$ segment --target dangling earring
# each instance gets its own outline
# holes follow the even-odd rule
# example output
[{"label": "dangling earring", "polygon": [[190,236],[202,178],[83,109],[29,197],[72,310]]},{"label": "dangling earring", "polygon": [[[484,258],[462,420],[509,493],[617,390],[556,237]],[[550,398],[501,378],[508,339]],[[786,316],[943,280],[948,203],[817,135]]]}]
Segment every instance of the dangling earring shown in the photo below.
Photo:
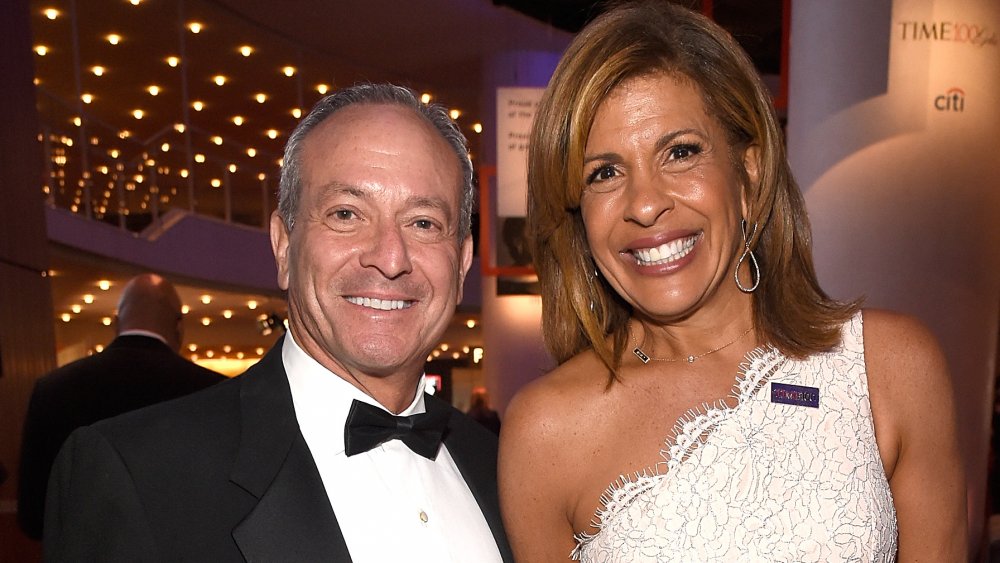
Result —
[{"label": "dangling earring", "polygon": [[[735,282],[739,289],[745,293],[752,293],[757,289],[760,281],[760,271],[758,263],[754,254],[750,247],[750,242],[756,233],[758,227],[758,223],[754,223],[752,232],[748,235],[746,227],[747,223],[745,219],[741,219],[741,227],[744,243],[744,250],[738,261],[736,270],[734,274]],[[740,281],[738,273],[741,265],[749,255],[750,260],[751,276],[754,284],[748,288],[743,286]]]}]

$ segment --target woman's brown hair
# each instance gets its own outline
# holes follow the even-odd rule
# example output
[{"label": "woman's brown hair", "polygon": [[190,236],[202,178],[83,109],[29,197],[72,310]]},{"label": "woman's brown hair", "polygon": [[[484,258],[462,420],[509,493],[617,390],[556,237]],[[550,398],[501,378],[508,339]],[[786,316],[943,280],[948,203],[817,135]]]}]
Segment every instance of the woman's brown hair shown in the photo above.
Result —
[{"label": "woman's brown hair", "polygon": [[818,285],[811,255],[811,235],[804,200],[789,170],[782,135],[770,97],[749,58],[728,33],[702,15],[661,0],[620,4],[597,18],[579,33],[563,56],[536,112],[528,153],[528,229],[533,258],[541,286],[543,306],[543,331],[548,349],[560,363],[590,347],[616,378],[626,340],[631,307],[596,275],[580,213],[584,150],[597,108],[613,89],[628,78],[662,72],[689,81],[699,89],[709,113],[723,126],[734,154],[751,145],[759,146],[758,181],[751,186],[741,158],[730,159],[747,186],[748,224],[758,223],[757,235],[750,241],[760,267],[760,285],[753,295],[753,322],[759,336],[794,358],[830,349],[838,343],[840,326],[858,309],[858,302],[843,303],[830,299]]}]

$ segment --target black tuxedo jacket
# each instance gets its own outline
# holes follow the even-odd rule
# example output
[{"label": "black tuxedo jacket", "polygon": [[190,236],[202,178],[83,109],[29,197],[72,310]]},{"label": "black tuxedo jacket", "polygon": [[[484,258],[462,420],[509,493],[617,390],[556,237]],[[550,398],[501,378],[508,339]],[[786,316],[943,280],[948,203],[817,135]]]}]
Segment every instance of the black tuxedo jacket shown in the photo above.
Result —
[{"label": "black tuxedo jacket", "polygon": [[[263,359],[243,375],[193,395],[130,413],[74,432],[62,450],[52,473],[45,522],[45,561],[80,561],[345,562],[351,559],[317,469],[299,429],[282,361],[280,340]],[[499,516],[496,482],[496,437],[454,409],[444,441],[482,510],[505,562],[514,561]]]},{"label": "black tuxedo jacket", "polygon": [[65,365],[37,380],[29,404],[23,432],[19,487],[18,520],[25,534],[41,540],[46,487],[51,467],[61,446],[73,430],[122,413],[192,393],[225,380],[224,376],[187,361],[156,338],[138,335],[126,335],[115,338],[103,352]]}]

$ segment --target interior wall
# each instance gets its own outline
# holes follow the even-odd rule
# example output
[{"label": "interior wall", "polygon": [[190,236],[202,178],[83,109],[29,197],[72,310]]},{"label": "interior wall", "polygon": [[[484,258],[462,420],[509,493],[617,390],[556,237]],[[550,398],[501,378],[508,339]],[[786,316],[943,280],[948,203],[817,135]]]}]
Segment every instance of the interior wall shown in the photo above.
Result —
[{"label": "interior wall", "polygon": [[8,475],[0,486],[0,562],[25,562],[39,559],[39,547],[20,533],[15,520],[21,430],[29,396],[35,379],[55,366],[53,314],[49,281],[44,275],[48,269],[43,202],[39,172],[43,169],[41,147],[36,138],[39,130],[33,82],[34,75],[28,0],[0,1],[0,106],[0,194],[4,195],[0,209],[0,463]]},{"label": "interior wall", "polygon": [[1000,5],[994,0],[893,0],[890,11],[866,0],[796,0],[792,6],[788,127],[789,160],[805,194],[813,226],[816,264],[822,286],[838,299],[865,295],[867,306],[889,308],[916,316],[929,326],[941,343],[950,365],[957,400],[960,443],[968,484],[971,553],[975,554],[982,534],[1000,302],[1000,111],[1000,44]]}]

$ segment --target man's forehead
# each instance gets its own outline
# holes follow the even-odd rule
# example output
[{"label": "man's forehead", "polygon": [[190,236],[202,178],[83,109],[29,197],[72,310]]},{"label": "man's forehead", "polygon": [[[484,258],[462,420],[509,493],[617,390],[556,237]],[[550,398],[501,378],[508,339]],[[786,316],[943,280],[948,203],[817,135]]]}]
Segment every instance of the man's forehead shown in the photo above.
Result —
[{"label": "man's forehead", "polygon": [[338,109],[328,116],[305,137],[304,143],[308,146],[310,138],[332,136],[365,137],[385,133],[391,133],[402,128],[411,129],[440,136],[431,124],[414,109],[397,104],[385,103],[357,103]]},{"label": "man's forehead", "polygon": [[404,180],[413,187],[423,184],[452,185],[454,194],[445,194],[444,199],[461,199],[463,180],[461,164],[453,148],[433,124],[410,108],[397,105],[383,104],[359,104],[339,110],[322,122],[303,139],[302,156],[299,163],[304,184],[317,188],[316,195],[323,197],[332,192],[348,193],[354,189],[357,193],[377,191],[378,181],[393,177]]}]

